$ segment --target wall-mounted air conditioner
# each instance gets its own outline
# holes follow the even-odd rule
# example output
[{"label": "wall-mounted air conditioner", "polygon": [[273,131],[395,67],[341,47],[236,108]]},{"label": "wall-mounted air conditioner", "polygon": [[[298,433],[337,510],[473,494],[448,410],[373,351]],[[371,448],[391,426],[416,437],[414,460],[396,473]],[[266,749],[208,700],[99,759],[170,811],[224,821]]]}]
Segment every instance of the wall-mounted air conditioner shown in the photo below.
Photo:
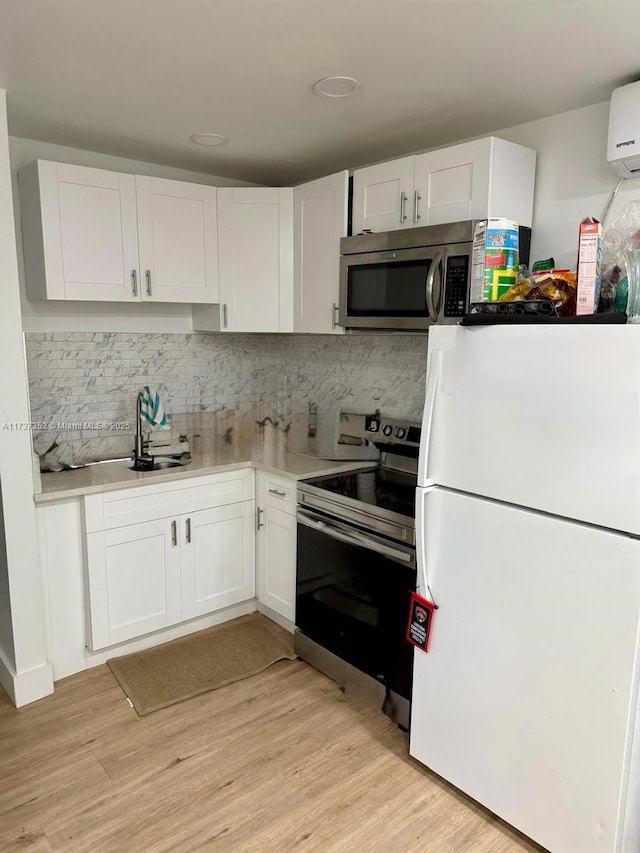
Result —
[{"label": "wall-mounted air conditioner", "polygon": [[640,177],[640,81],[616,88],[611,95],[607,156],[609,162],[620,176],[624,178]]}]

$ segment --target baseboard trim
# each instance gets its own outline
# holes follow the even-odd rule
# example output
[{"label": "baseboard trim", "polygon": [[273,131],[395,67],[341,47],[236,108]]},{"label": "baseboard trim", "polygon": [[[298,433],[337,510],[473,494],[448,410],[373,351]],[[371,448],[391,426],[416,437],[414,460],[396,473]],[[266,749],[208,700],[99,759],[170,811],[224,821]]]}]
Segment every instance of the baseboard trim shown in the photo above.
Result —
[{"label": "baseboard trim", "polygon": [[[255,612],[257,608],[257,600],[253,598],[244,602],[229,606],[213,613],[163,629],[157,632],[96,651],[85,650],[84,663],[83,669],[101,665],[110,659],[141,651],[152,647],[225,622],[243,615]],[[73,672],[67,671],[60,678],[65,677]],[[74,668],[73,673],[80,670]]]},{"label": "baseboard trim", "polygon": [[0,683],[9,696],[13,704],[15,705],[15,689],[14,680],[16,676],[0,650]]},{"label": "baseboard trim", "polygon": [[46,663],[17,675],[0,651],[0,683],[7,693],[15,706],[19,708],[45,697],[53,693],[53,672],[51,664]]},{"label": "baseboard trim", "polygon": [[294,623],[277,613],[273,610],[259,601],[257,605],[257,610],[289,632],[294,634],[295,628]]}]

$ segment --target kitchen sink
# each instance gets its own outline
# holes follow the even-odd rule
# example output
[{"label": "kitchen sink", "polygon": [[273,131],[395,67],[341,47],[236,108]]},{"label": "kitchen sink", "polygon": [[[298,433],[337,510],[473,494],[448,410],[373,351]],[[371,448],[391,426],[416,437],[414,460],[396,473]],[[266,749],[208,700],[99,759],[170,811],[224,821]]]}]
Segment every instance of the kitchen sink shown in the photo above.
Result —
[{"label": "kitchen sink", "polygon": [[[190,458],[184,461],[171,458],[155,458],[152,465],[147,468],[142,469],[143,471],[155,471],[176,468],[181,468],[189,464]],[[129,466],[131,470],[136,470],[133,465]]]}]

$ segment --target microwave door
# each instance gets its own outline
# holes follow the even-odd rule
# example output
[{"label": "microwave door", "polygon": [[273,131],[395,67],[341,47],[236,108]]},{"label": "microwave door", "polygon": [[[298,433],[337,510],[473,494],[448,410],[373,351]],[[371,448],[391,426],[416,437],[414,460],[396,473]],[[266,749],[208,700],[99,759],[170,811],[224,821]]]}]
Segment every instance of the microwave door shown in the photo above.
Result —
[{"label": "microwave door", "polygon": [[[436,315],[442,289],[433,263],[439,255],[443,258],[442,249],[425,248],[368,253],[352,256],[342,256],[341,261],[340,324],[348,328],[419,330],[425,329],[434,321],[431,317]],[[427,301],[427,289],[432,300],[431,316]]]}]

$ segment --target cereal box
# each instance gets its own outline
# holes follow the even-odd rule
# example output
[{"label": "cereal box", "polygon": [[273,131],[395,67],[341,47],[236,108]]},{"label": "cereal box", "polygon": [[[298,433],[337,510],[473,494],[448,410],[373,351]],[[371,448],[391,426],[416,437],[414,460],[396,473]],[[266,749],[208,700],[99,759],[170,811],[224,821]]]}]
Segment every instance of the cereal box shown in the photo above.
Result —
[{"label": "cereal box", "polygon": [[578,263],[577,274],[577,299],[576,315],[593,314],[597,312],[600,292],[601,273],[600,269],[602,248],[602,239],[603,233],[601,224],[595,219],[589,217],[581,222],[579,229]]}]

